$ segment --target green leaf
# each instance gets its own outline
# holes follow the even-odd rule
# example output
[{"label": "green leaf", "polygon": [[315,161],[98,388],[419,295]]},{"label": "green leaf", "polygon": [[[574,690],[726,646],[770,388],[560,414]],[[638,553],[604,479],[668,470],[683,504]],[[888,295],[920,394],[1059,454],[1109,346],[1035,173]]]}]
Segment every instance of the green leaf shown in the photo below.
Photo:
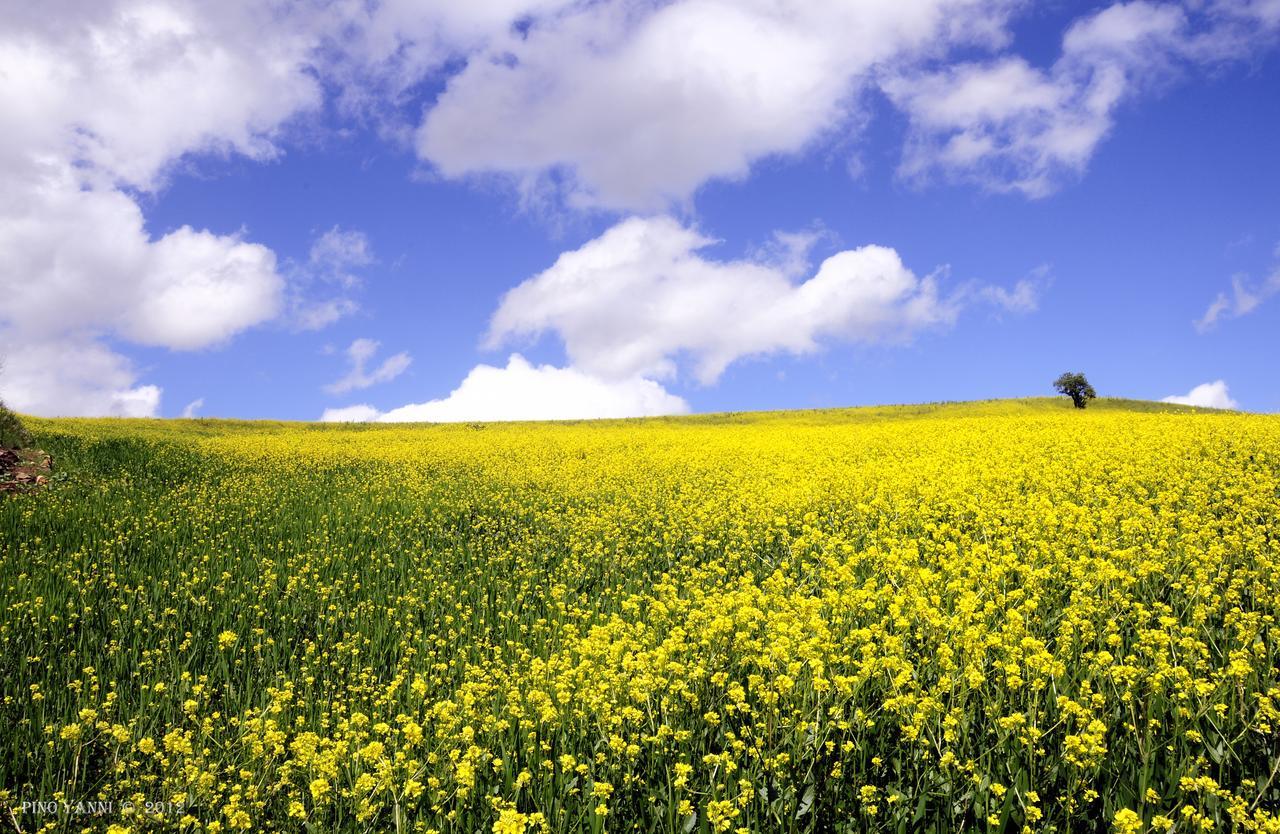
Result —
[{"label": "green leaf", "polygon": [[798,819],[809,813],[812,807],[815,797],[814,785],[809,785],[802,797],[795,817]]}]

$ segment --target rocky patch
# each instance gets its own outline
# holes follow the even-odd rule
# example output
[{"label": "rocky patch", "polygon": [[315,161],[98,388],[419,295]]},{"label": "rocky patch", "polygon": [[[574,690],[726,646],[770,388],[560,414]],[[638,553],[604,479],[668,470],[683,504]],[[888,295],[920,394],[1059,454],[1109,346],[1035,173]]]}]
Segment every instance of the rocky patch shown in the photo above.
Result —
[{"label": "rocky patch", "polygon": [[24,492],[46,485],[53,470],[52,456],[40,449],[0,449],[0,493]]}]

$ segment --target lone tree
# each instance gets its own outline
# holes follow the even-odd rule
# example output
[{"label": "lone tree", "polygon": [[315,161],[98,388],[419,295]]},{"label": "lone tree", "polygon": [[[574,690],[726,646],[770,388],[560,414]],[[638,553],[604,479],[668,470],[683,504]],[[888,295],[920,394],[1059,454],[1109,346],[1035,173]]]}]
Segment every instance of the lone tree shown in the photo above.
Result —
[{"label": "lone tree", "polygon": [[1085,409],[1089,400],[1096,398],[1096,392],[1082,373],[1066,372],[1061,375],[1054,383],[1055,390],[1062,394],[1070,397],[1075,407],[1079,409]]}]

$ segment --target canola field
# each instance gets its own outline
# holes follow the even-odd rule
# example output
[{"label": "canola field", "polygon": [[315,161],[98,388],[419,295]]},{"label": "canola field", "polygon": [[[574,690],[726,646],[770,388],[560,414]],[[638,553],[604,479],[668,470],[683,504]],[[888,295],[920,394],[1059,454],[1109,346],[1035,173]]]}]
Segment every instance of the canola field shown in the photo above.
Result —
[{"label": "canola field", "polygon": [[1082,413],[1064,401],[1028,400],[974,404],[540,425],[356,426],[208,421],[31,420],[40,445],[54,454],[57,474],[48,489],[0,500],[0,829],[21,831],[360,832],[857,832],[1280,831],[1280,419],[1101,400]]}]

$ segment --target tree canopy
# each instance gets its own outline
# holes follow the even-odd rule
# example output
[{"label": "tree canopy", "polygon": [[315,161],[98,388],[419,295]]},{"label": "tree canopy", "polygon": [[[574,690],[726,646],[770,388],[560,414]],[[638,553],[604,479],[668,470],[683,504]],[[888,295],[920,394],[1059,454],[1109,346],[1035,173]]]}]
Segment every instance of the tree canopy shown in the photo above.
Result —
[{"label": "tree canopy", "polygon": [[1097,397],[1096,392],[1083,373],[1073,372],[1064,372],[1054,383],[1054,387],[1059,393],[1070,397],[1075,407],[1081,409],[1087,406],[1088,401]]}]

